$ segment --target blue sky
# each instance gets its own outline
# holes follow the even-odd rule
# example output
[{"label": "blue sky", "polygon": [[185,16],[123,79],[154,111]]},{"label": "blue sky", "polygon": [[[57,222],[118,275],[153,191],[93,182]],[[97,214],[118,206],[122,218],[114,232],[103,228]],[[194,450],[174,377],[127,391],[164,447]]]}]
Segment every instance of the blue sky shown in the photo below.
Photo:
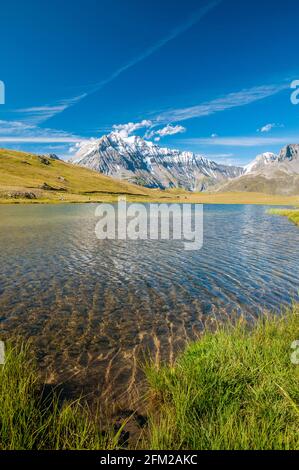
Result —
[{"label": "blue sky", "polygon": [[259,153],[266,151],[277,151],[286,144],[299,142],[299,107],[291,104],[290,82],[299,78],[299,44],[297,24],[299,5],[298,0],[253,0],[246,2],[235,0],[150,0],[96,0],[64,1],[12,0],[1,4],[0,50],[1,54],[0,78],[5,84],[5,104],[0,106],[0,146],[45,153],[54,152],[66,159],[80,140],[98,137],[115,129],[123,135],[137,134],[156,141],[160,145],[202,153],[219,162],[245,164]]}]

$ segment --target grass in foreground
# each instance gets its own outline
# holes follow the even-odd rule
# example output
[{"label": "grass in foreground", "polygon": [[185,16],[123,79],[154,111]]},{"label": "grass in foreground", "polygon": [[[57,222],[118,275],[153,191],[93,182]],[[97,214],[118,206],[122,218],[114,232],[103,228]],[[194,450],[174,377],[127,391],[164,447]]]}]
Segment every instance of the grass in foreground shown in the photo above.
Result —
[{"label": "grass in foreground", "polygon": [[63,449],[112,449],[117,447],[118,435],[110,435],[101,431],[96,415],[92,418],[87,405],[78,400],[71,403],[59,404],[59,397],[54,395],[50,398],[44,399],[37,372],[33,361],[29,359],[29,345],[18,345],[14,347],[8,344],[6,354],[6,362],[4,366],[0,364],[0,450],[36,450],[49,449],[54,450]]},{"label": "grass in foreground", "polygon": [[288,217],[289,220],[297,225],[299,225],[299,209],[292,210],[276,209],[270,209],[269,212],[270,214],[274,214]]},{"label": "grass in foreground", "polygon": [[179,358],[173,367],[163,366],[159,368],[148,366],[145,372],[150,385],[156,410],[151,419],[150,430],[150,447],[154,449],[299,449],[299,366],[292,363],[290,358],[292,341],[299,339],[299,306],[295,306],[292,310],[277,317],[260,319],[251,330],[242,321],[233,326],[220,326],[216,333],[206,332],[198,342],[191,344]]},{"label": "grass in foreground", "polygon": [[[149,426],[137,446],[148,449],[299,449],[299,366],[291,363],[292,342],[299,339],[299,304],[291,309],[278,316],[264,317],[251,327],[242,320],[233,325],[220,325],[215,333],[206,331],[199,341],[189,345],[173,366],[160,366],[148,365],[145,370],[150,389],[149,409],[154,411],[150,413]],[[97,415],[92,416],[83,399],[61,405],[57,396],[53,395],[48,399],[44,400],[34,361],[29,359],[29,345],[7,346],[6,364],[0,367],[0,449],[112,449],[119,448],[120,429],[117,434],[102,432]]]}]

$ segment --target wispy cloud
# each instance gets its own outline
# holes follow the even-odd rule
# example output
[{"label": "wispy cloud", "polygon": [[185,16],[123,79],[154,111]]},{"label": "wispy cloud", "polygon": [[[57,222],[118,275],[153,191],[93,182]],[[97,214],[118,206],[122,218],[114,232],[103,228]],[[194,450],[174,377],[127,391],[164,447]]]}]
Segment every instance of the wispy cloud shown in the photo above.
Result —
[{"label": "wispy cloud", "polygon": [[176,38],[188,30],[197,23],[214,8],[220,4],[223,0],[213,0],[206,5],[200,8],[195,12],[183,23],[169,32],[167,36],[159,40],[154,44],[143,51],[138,55],[116,70],[109,76],[105,79],[97,83],[88,89],[88,91],[78,96],[73,97],[69,99],[63,100],[53,105],[31,107],[15,110],[16,113],[21,113],[28,122],[35,124],[39,124],[46,121],[70,107],[78,103],[86,97],[100,90],[117,78],[123,73],[152,55],[168,43]]},{"label": "wispy cloud", "polygon": [[32,136],[28,137],[0,137],[0,142],[5,143],[42,143],[46,144],[47,143],[74,143],[78,142],[78,140],[82,141],[83,140],[78,137],[56,136],[52,134],[53,135],[47,136],[40,136],[36,137]]},{"label": "wispy cloud", "polygon": [[289,83],[283,82],[285,83],[258,86],[236,92],[230,93],[223,97],[207,102],[189,107],[167,110],[157,115],[155,121],[158,123],[177,122],[199,117],[207,116],[234,108],[244,106],[275,95],[284,90],[289,89]]},{"label": "wispy cloud", "polygon": [[21,113],[24,119],[33,124],[39,124],[46,121],[70,107],[78,103],[86,97],[100,90],[105,86],[117,78],[123,73],[152,55],[168,43],[176,38],[188,30],[198,22],[213,9],[219,5],[224,0],[213,0],[206,5],[200,8],[189,17],[186,21],[169,32],[167,36],[159,40],[154,44],[143,51],[138,55],[116,70],[108,77],[92,86],[84,93],[78,96],[63,100],[52,105],[38,106],[30,107],[16,110],[13,112]]},{"label": "wispy cloud", "polygon": [[117,78],[126,71],[152,55],[168,43],[176,38],[188,30],[197,23],[204,17],[213,9],[219,5],[223,0],[213,0],[206,5],[200,8],[195,12],[193,12],[187,20],[183,23],[168,33],[165,37],[160,39],[154,44],[146,49],[138,55],[119,68],[109,76],[95,85],[91,89],[88,94],[96,92],[102,89],[106,85],[110,83]]},{"label": "wispy cloud", "polygon": [[194,138],[182,140],[184,144],[191,145],[197,145],[233,147],[247,147],[262,146],[280,144],[285,145],[291,143],[295,143],[299,141],[298,136],[272,137],[253,137],[242,136],[238,137],[229,137],[207,138]]},{"label": "wispy cloud", "polygon": [[83,139],[82,138],[73,134],[60,130],[49,128],[41,128],[39,125],[81,100],[83,95],[81,95],[68,99],[61,100],[55,104],[39,106],[34,106],[26,108],[21,108],[10,111],[11,115],[19,117],[17,119],[7,120],[0,120],[0,142],[5,143],[73,143]]},{"label": "wispy cloud", "polygon": [[[123,133],[124,137],[143,127],[149,127],[144,137],[148,139],[154,138],[157,142],[162,137],[183,132],[186,130],[184,126],[167,124],[166,126],[158,130],[153,130],[163,123],[170,122],[175,122],[207,116],[234,108],[248,105],[275,95],[289,88],[289,84],[285,82],[282,83],[258,86],[231,93],[219,98],[197,105],[189,107],[167,110],[155,116],[151,116],[151,120],[144,120],[139,123],[130,123],[121,125],[113,126],[113,129]],[[266,133],[275,127],[284,127],[279,124],[268,124],[259,130]],[[223,140],[219,139],[217,133],[211,134],[211,143],[222,142]]]},{"label": "wispy cloud", "polygon": [[257,129],[257,132],[266,133],[270,132],[272,129],[277,128],[281,128],[285,126],[282,124],[273,123],[269,123],[263,126],[259,129]]},{"label": "wispy cloud", "polygon": [[[113,72],[110,76],[91,87],[84,94],[59,101],[53,104],[16,109],[11,111],[14,114],[18,114],[19,118],[15,121],[7,121],[5,126],[10,126],[9,135],[0,137],[0,141],[5,142],[74,142],[73,136],[69,136],[65,133],[61,136],[58,135],[59,131],[44,130],[39,130],[37,125],[43,123],[72,106],[78,103],[91,94],[100,90],[106,85],[110,83],[126,71],[152,55],[169,42],[173,40],[185,32],[198,22],[214,8],[222,2],[222,0],[213,0],[206,5],[200,8],[195,12],[183,23],[172,30],[164,37],[119,68]],[[129,135],[138,128],[138,123],[130,123],[123,126],[114,126],[114,130],[121,133],[123,136]],[[13,128],[20,131],[23,125],[23,132],[28,124],[34,127],[30,129],[33,133],[32,136],[24,136],[16,135]],[[49,131],[49,136],[41,136],[47,131]],[[0,131],[0,135],[5,130],[4,125]],[[152,124],[150,124],[141,127],[148,127]],[[58,140],[60,139],[70,139],[68,140]],[[150,122],[146,120],[142,122]]]},{"label": "wispy cloud", "polygon": [[216,158],[219,159],[226,159],[234,156],[234,154],[232,153],[208,153],[210,154],[206,154],[206,157],[210,159]]},{"label": "wispy cloud", "polygon": [[59,130],[47,128],[43,129],[35,125],[17,121],[8,121],[0,120],[0,142],[5,143],[53,143],[70,143],[77,142],[80,140],[84,140],[81,137]]},{"label": "wispy cloud", "polygon": [[235,165],[241,163],[237,160],[236,160],[233,153],[205,153],[205,157],[209,159],[210,160],[215,161],[219,164],[228,165]]},{"label": "wispy cloud", "polygon": [[77,96],[59,101],[53,104],[39,106],[35,106],[13,110],[13,114],[14,113],[18,114],[20,119],[29,123],[34,124],[40,124],[44,122],[67,109],[82,100],[86,95],[86,93]]}]

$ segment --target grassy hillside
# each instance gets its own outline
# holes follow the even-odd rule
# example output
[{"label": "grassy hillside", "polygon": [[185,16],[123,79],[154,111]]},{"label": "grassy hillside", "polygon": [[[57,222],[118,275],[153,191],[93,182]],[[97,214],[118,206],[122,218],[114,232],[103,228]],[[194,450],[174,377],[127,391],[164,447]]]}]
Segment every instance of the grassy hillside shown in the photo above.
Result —
[{"label": "grassy hillside", "polygon": [[66,162],[27,153],[4,149],[0,149],[0,203],[53,203],[76,202],[90,202],[111,201],[115,200],[119,194],[127,195],[129,200],[201,203],[208,204],[253,204],[286,205],[299,205],[299,196],[287,196],[271,195],[260,192],[236,192],[228,191],[224,193],[190,193],[181,189],[175,189],[164,191],[146,188],[108,177],[91,170],[76,166]]},{"label": "grassy hillside", "polygon": [[143,196],[147,196],[150,191],[144,188],[116,180],[87,169],[81,168],[62,161],[26,153],[0,149],[0,199],[25,199],[34,201],[38,199],[43,200],[71,200],[78,201],[83,200],[95,199],[109,195],[123,194]]}]

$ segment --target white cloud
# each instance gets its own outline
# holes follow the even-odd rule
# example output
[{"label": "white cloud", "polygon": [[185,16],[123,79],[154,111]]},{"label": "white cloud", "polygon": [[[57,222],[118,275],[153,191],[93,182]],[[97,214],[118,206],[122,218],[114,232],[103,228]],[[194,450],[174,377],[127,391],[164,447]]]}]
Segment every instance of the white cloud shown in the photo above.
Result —
[{"label": "white cloud", "polygon": [[266,146],[269,145],[286,145],[290,143],[295,143],[299,141],[298,136],[274,137],[253,137],[242,136],[238,137],[229,137],[207,138],[199,138],[187,139],[183,140],[183,143],[188,144],[195,145],[193,144],[202,145],[220,146],[241,147]]},{"label": "white cloud", "polygon": [[175,126],[168,124],[168,125],[160,129],[155,131],[150,129],[145,133],[144,137],[145,139],[149,139],[154,138],[154,141],[158,142],[163,137],[176,134],[185,132],[186,128],[180,125],[175,125]]},{"label": "white cloud", "polygon": [[160,135],[158,136],[162,137],[170,135],[173,135],[178,133],[182,133],[186,131],[186,128],[180,125],[177,125],[173,126],[169,124],[163,128],[156,131],[155,134]]},{"label": "white cloud", "polygon": [[53,135],[49,136],[41,136],[43,135],[36,137],[4,137],[0,137],[0,142],[5,143],[60,143],[73,143],[77,142],[79,138],[77,137],[57,136]]},{"label": "white cloud", "polygon": [[30,132],[30,131],[35,128],[32,125],[17,121],[14,121],[0,120],[0,136],[5,134],[12,135],[17,135],[20,133],[24,134],[26,132]]},{"label": "white cloud", "polygon": [[281,84],[277,84],[258,86],[249,89],[245,89],[238,92],[231,93],[221,98],[218,98],[214,100],[190,107],[168,110],[158,115],[155,120],[157,123],[166,122],[176,122],[198,117],[207,116],[237,107],[240,107],[272,96],[280,92],[289,88],[289,83],[283,83]]},{"label": "white cloud", "polygon": [[[162,123],[182,121],[193,118],[207,116],[230,109],[243,106],[248,105],[257,101],[262,100],[275,95],[284,90],[289,89],[289,83],[284,83],[258,86],[236,92],[229,93],[223,97],[212,100],[208,102],[193,106],[184,108],[172,109],[161,113],[153,118],[149,121],[145,120],[140,123],[129,123],[125,125],[117,126],[113,126],[114,129],[126,136],[138,129],[142,127],[156,127]],[[179,125],[173,126],[168,124],[163,128],[157,131],[150,129],[145,134],[143,138],[150,139],[156,136],[162,137],[182,132],[186,130],[183,126]],[[219,137],[215,132],[211,136],[214,142]],[[139,124],[150,122],[148,126]]]},{"label": "white cloud", "polygon": [[[156,133],[154,130],[147,130],[144,136],[145,139],[150,139],[154,137]],[[159,139],[160,141],[160,136]]]},{"label": "white cloud", "polygon": [[229,158],[234,156],[234,154],[232,153],[216,153],[210,154],[211,153],[205,155],[205,156],[210,159],[216,158],[219,159],[224,159]]},{"label": "white cloud", "polygon": [[[173,109],[163,112],[149,120],[145,119],[138,123],[130,122],[126,124],[114,125],[113,130],[119,133],[122,137],[126,137],[141,128],[150,128],[145,133],[144,138],[149,139],[154,138],[155,141],[159,141],[161,137],[175,134],[185,132],[186,128],[181,125],[171,125],[166,123],[173,122],[182,121],[193,118],[207,116],[230,109],[247,105],[267,98],[275,95],[284,90],[289,89],[289,83],[285,83],[258,86],[236,92],[229,93],[223,97],[212,100],[208,102],[193,106],[184,108]],[[269,126],[273,127],[283,127],[282,125],[276,124],[269,124],[262,128],[261,132],[267,132]],[[219,139],[217,133],[212,133],[211,137],[214,143]],[[162,123],[168,124],[159,130],[153,130]],[[225,145],[223,142],[219,145]]]},{"label": "white cloud", "polygon": [[47,128],[43,129],[35,125],[22,122],[18,121],[8,121],[0,120],[0,142],[13,143],[52,143],[59,142],[63,143],[74,142],[79,142],[77,141],[83,139],[77,136],[60,130],[52,129]]},{"label": "white cloud", "polygon": [[117,79],[120,75],[139,63],[152,55],[161,48],[171,41],[175,39],[180,35],[187,31],[197,23],[213,9],[217,7],[223,0],[212,0],[211,2],[192,13],[188,19],[183,23],[170,31],[166,36],[147,48],[138,55],[116,70],[109,76],[105,79],[90,87],[88,91],[78,96],[60,102],[55,105],[33,107],[16,110],[16,112],[20,112],[26,114],[30,117],[30,122],[37,124],[46,121],[57,114],[62,112],[70,106],[75,104],[91,94],[100,90],[108,84]]},{"label": "white cloud", "polygon": [[259,129],[257,129],[258,132],[265,133],[269,132],[273,129],[275,128],[279,128],[284,127],[283,124],[271,123],[265,125]]},{"label": "white cloud", "polygon": [[232,153],[205,153],[205,157],[209,159],[210,160],[214,161],[221,165],[227,165],[231,166],[232,165],[236,166],[241,166],[244,164],[243,163],[240,159],[236,158],[234,154]]},{"label": "white cloud", "polygon": [[152,125],[152,121],[148,120],[143,120],[140,122],[135,123],[131,122],[124,124],[117,125],[113,125],[113,128],[114,132],[118,133],[123,138],[127,137],[137,130],[142,128],[146,128],[151,126]]},{"label": "white cloud", "polygon": [[32,124],[39,124],[51,118],[77,103],[86,96],[86,93],[77,96],[62,100],[50,105],[35,106],[13,110],[13,113],[17,113],[22,121],[28,122]]}]

